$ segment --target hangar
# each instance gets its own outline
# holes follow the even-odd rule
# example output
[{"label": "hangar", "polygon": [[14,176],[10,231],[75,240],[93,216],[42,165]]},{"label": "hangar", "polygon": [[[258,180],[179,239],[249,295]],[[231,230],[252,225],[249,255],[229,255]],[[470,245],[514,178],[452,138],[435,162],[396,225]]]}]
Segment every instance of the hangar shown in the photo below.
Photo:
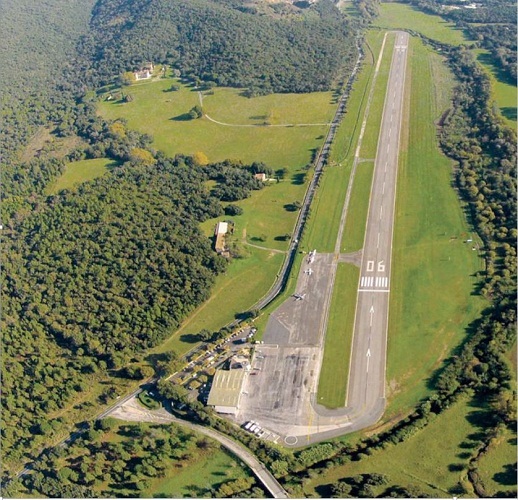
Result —
[{"label": "hangar", "polygon": [[237,413],[241,394],[241,390],[246,373],[244,369],[230,370],[224,370],[218,369],[215,373],[211,389],[207,403],[208,406],[213,406],[216,412],[235,415]]}]

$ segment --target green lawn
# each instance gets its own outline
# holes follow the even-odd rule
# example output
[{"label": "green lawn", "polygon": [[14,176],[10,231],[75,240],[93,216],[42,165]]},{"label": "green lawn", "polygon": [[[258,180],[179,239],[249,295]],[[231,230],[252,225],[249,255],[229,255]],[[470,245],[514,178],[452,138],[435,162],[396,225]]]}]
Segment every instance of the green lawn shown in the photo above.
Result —
[{"label": "green lawn", "polygon": [[204,152],[211,161],[220,161],[228,158],[241,160],[245,162],[262,161],[273,168],[290,167],[300,167],[310,162],[313,148],[319,148],[328,129],[328,125],[297,127],[284,127],[252,126],[268,122],[272,124],[296,124],[327,123],[331,121],[336,107],[332,102],[332,93],[290,94],[273,94],[268,96],[252,98],[243,97],[239,89],[216,88],[213,95],[205,95],[202,108],[212,119],[239,126],[228,126],[212,123],[207,117],[191,120],[185,116],[193,106],[199,104],[198,93],[184,84],[178,92],[166,92],[173,80],[165,79],[156,82],[131,86],[125,91],[133,96],[133,102],[105,101],[99,102],[99,109],[104,118],[113,119],[122,117],[127,119],[129,127],[154,136],[153,146],[172,156],[178,153],[189,154]]},{"label": "green lawn", "polygon": [[97,159],[83,160],[66,164],[64,173],[47,189],[47,194],[55,194],[61,190],[66,189],[72,189],[81,183],[92,180],[105,174],[111,168],[117,166],[117,163],[111,160],[103,158]]},{"label": "green lawn", "polygon": [[222,483],[226,481],[249,476],[248,470],[241,466],[236,459],[223,450],[219,449],[213,449],[203,455],[193,462],[189,463],[187,467],[174,467],[168,470],[164,478],[154,479],[150,487],[143,494],[143,498],[182,498],[186,497],[203,498],[209,498],[214,497],[210,490],[215,489]]},{"label": "green lawn", "polygon": [[406,410],[431,391],[426,381],[465,336],[467,325],[477,317],[485,303],[480,297],[472,295],[476,280],[474,275],[482,266],[481,258],[465,240],[472,237],[455,191],[451,187],[452,169],[450,161],[441,154],[438,148],[434,122],[441,114],[452,84],[448,70],[442,65],[440,56],[433,52],[416,39],[412,39],[409,77],[411,78],[410,123],[408,138],[403,137],[397,191],[388,345],[387,382],[389,403],[385,418]]},{"label": "green lawn", "polygon": [[[365,473],[377,473],[387,475],[388,485],[375,488],[376,495],[381,495],[384,489],[393,485],[407,486],[414,485],[421,491],[433,497],[446,498],[453,495],[473,498],[474,494],[466,480],[466,470],[470,459],[479,442],[476,438],[477,433],[481,432],[488,416],[482,403],[465,398],[455,404],[405,441],[381,451],[377,451],[361,460],[336,467],[308,482],[304,488],[306,495],[312,496],[318,492],[319,496],[326,497],[329,493],[328,486],[339,479]],[[457,489],[460,482],[469,490],[463,496]]]},{"label": "green lawn", "polygon": [[337,269],[325,338],[325,345],[323,361],[319,379],[317,398],[319,403],[329,408],[336,408],[343,407],[345,403],[354,323],[356,300],[354,300],[358,284],[359,269],[355,266],[349,264],[339,263]]},{"label": "green lawn", "polygon": [[379,7],[379,16],[375,21],[376,25],[383,28],[412,30],[421,33],[427,37],[446,44],[458,45],[472,41],[466,35],[464,31],[455,27],[454,23],[443,20],[440,16],[427,14],[408,4],[392,3],[382,3]]},{"label": "green lawn", "polygon": [[492,497],[503,497],[502,492],[509,493],[513,491],[516,492],[517,482],[515,467],[517,456],[517,437],[516,432],[506,429],[502,435],[491,446],[488,452],[479,460],[478,467],[478,471],[488,495]]},{"label": "green lawn", "polygon": [[372,179],[374,168],[374,162],[371,161],[367,162],[361,162],[357,166],[352,189],[344,231],[341,244],[341,251],[347,253],[357,251],[363,247],[365,234],[365,230],[369,204]]},{"label": "green lawn", "polygon": [[225,274],[218,277],[210,298],[194,311],[182,325],[180,329],[166,341],[156,348],[157,352],[161,352],[172,349],[179,354],[183,354],[193,347],[196,342],[191,336],[203,329],[214,331],[231,322],[236,314],[247,310],[269,290],[282,263],[284,255],[254,248],[249,248],[249,256],[243,259],[235,259],[231,264]]}]

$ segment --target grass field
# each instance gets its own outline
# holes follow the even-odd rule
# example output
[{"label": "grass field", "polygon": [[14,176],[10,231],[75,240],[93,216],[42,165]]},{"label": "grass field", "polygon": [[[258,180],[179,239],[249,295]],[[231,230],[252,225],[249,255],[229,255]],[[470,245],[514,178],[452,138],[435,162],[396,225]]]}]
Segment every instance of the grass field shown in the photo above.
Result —
[{"label": "grass field", "polygon": [[476,55],[479,62],[486,68],[487,72],[491,79],[492,83],[493,96],[499,108],[502,115],[509,126],[516,130],[517,128],[517,89],[516,82],[511,81],[499,68],[495,62],[492,55],[485,49],[477,49],[473,51]]},{"label": "grass field", "polygon": [[383,28],[412,30],[421,33],[427,37],[443,43],[454,45],[458,45],[472,41],[469,39],[464,31],[455,27],[454,23],[445,21],[439,16],[424,13],[416,8],[407,4],[395,3],[382,3],[379,7],[379,17],[375,20],[376,25]]},{"label": "grass field", "polygon": [[[287,250],[290,240],[284,240],[283,236],[292,232],[298,215],[298,211],[291,209],[291,204],[296,201],[302,202],[307,185],[307,179],[313,174],[300,167],[300,169],[291,169],[294,173],[294,179],[286,179],[279,182],[269,182],[262,190],[253,192],[251,197],[234,203],[243,209],[243,215],[230,217],[235,223],[235,237],[239,240],[265,247],[280,250]],[[212,236],[215,224],[222,217],[204,222],[201,227]]]},{"label": "grass field", "polygon": [[317,397],[318,403],[330,408],[344,407],[346,395],[354,321],[356,301],[350,298],[355,297],[358,284],[359,270],[356,266],[340,263],[338,265],[330,308],[325,340],[325,346],[322,367],[320,374]]},{"label": "grass field", "polygon": [[388,479],[387,485],[376,488],[375,495],[381,495],[385,488],[394,485],[406,486],[413,485],[432,497],[446,498],[452,496],[462,496],[457,488],[460,482],[467,487],[468,493],[463,496],[473,497],[474,493],[465,479],[466,469],[472,454],[478,445],[476,438],[478,432],[482,431],[487,415],[483,403],[465,398],[452,406],[425,427],[403,442],[382,451],[377,451],[358,462],[351,462],[343,466],[337,467],[308,482],[304,489],[307,496],[329,497],[329,485],[339,479],[365,473],[377,473],[386,475]]},{"label": "grass field", "polygon": [[110,168],[116,167],[117,163],[111,160],[103,158],[97,159],[83,160],[66,164],[64,173],[47,189],[47,194],[55,194],[61,190],[66,189],[73,189],[83,182],[89,181],[101,176],[108,172]]},{"label": "grass field", "polygon": [[391,302],[389,324],[387,377],[389,403],[385,419],[407,409],[429,393],[428,379],[465,336],[467,325],[477,317],[484,303],[480,297],[472,295],[476,279],[474,275],[481,267],[481,258],[465,240],[471,237],[458,199],[451,185],[452,170],[450,162],[438,150],[434,120],[439,117],[449,99],[451,84],[451,77],[441,58],[416,39],[412,39],[408,75],[411,81],[410,118],[409,136],[402,141],[396,207]]},{"label": "grass field", "polygon": [[328,126],[287,127],[249,126],[263,124],[267,122],[273,125],[292,124],[329,123],[332,119],[336,106],[332,101],[332,93],[290,94],[276,94],[254,98],[243,97],[238,89],[215,88],[213,95],[206,95],[203,100],[203,111],[215,120],[236,126],[227,126],[211,122],[206,116],[194,120],[188,119],[187,114],[192,107],[199,104],[198,93],[185,84],[177,92],[167,92],[173,80],[165,79],[150,83],[133,85],[126,92],[131,93],[133,100],[129,104],[118,101],[103,101],[99,103],[99,110],[104,117],[110,119],[127,118],[129,127],[154,136],[154,146],[169,155],[204,152],[211,162],[227,159],[238,159],[244,162],[262,161],[273,168],[292,167],[301,167],[310,161],[313,149],[320,147]]},{"label": "grass field", "polygon": [[[455,27],[453,23],[445,21],[438,16],[425,13],[410,5],[397,3],[382,3],[380,7],[380,15],[375,23],[382,28],[403,29],[417,31],[430,38],[447,44],[458,45],[473,42],[467,33]],[[517,126],[517,117],[516,113],[517,103],[517,91],[516,82],[512,81],[501,72],[490,53],[485,49],[474,49],[473,53],[477,56],[478,61],[485,67],[492,80],[492,86],[494,98],[507,124],[516,130]]]},{"label": "grass field", "polygon": [[179,354],[183,354],[193,347],[197,342],[193,335],[203,329],[215,331],[232,321],[236,314],[247,310],[269,290],[282,263],[285,254],[274,253],[249,247],[249,257],[242,259],[235,259],[229,267],[226,273],[217,278],[211,297],[192,313],[177,332],[166,341],[156,348],[157,353],[172,349]]},{"label": "grass field", "polygon": [[164,478],[154,479],[151,485],[143,494],[143,498],[180,498],[191,497],[200,498],[212,496],[210,490],[215,489],[222,483],[226,481],[249,476],[248,471],[238,464],[236,459],[221,449],[214,449],[206,453],[196,461],[187,467],[169,469]]},{"label": "grass field", "polygon": [[489,451],[479,460],[478,467],[478,471],[488,495],[492,497],[503,497],[502,492],[509,493],[513,491],[516,492],[517,482],[515,467],[517,456],[517,434],[507,429],[504,432],[491,447]]},{"label": "grass field", "polygon": [[341,251],[347,253],[356,251],[362,248],[364,243],[365,231],[370,195],[374,166],[374,162],[371,161],[367,162],[362,162],[357,165],[353,186],[350,199],[347,217],[341,244]]}]

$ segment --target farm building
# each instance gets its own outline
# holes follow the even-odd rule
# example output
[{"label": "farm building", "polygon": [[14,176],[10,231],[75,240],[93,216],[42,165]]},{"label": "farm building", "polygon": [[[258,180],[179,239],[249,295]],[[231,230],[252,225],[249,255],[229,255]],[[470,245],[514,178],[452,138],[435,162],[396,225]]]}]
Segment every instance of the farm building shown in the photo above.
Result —
[{"label": "farm building", "polygon": [[213,406],[216,412],[235,415],[237,413],[241,394],[241,390],[246,374],[245,370],[223,370],[217,369],[215,374],[207,403],[208,406]]},{"label": "farm building", "polygon": [[146,79],[151,78],[154,69],[154,65],[150,62],[144,64],[142,68],[139,70],[134,72],[135,81],[136,80],[142,80]]},{"label": "farm building", "polygon": [[254,178],[263,182],[266,182],[267,180],[266,174],[264,173],[256,173],[254,176]]},{"label": "farm building", "polygon": [[215,249],[217,253],[223,253],[226,251],[225,240],[225,236],[228,232],[228,222],[218,222],[215,228]]}]

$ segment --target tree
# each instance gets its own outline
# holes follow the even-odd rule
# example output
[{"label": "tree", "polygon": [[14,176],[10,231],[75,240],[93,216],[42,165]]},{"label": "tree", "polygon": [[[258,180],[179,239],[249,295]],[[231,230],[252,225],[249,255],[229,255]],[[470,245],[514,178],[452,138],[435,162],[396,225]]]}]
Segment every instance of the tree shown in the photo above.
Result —
[{"label": "tree", "polygon": [[174,401],[178,401],[185,402],[188,394],[188,391],[183,387],[170,381],[164,379],[160,379],[157,384],[157,389],[159,393],[162,397],[166,399],[170,399]]},{"label": "tree", "polygon": [[331,489],[332,497],[335,498],[347,498],[351,496],[352,486],[347,483],[343,480],[341,480],[331,485]]},{"label": "tree", "polygon": [[232,216],[237,216],[243,214],[244,210],[239,206],[234,204],[230,204],[225,207],[224,212],[225,210],[225,215]]},{"label": "tree", "polygon": [[202,109],[201,106],[197,105],[195,105],[189,112],[188,114],[191,119],[197,119],[202,117],[203,115]]},{"label": "tree", "polygon": [[209,160],[206,154],[200,151],[196,152],[192,155],[193,162],[194,160],[195,165],[199,166],[203,166],[209,164]]},{"label": "tree", "polygon": [[212,339],[213,335],[213,333],[206,329],[203,329],[197,333],[196,336],[200,341],[205,342],[206,342]]}]

